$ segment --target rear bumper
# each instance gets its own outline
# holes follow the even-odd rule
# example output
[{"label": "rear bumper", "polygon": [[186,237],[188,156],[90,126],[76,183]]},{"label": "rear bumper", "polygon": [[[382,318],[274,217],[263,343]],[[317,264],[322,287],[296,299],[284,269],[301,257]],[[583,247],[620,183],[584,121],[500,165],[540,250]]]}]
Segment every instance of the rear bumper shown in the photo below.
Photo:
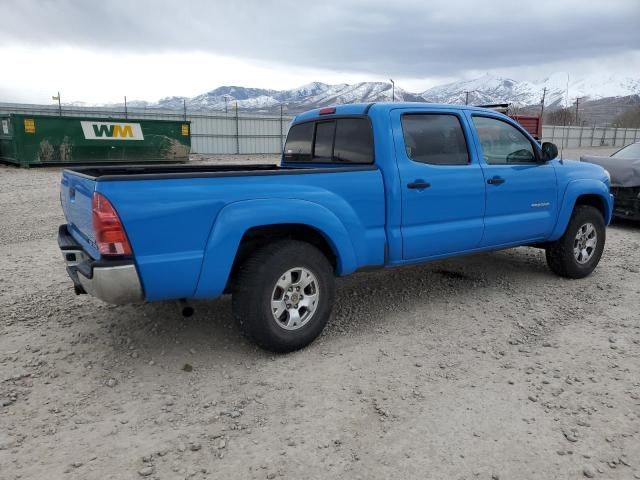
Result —
[{"label": "rear bumper", "polygon": [[74,284],[76,294],[89,294],[110,304],[123,304],[140,302],[144,300],[143,290],[135,264],[132,260],[93,260],[82,248],[69,233],[66,225],[60,225],[58,235],[58,243],[67,267],[67,272]]}]

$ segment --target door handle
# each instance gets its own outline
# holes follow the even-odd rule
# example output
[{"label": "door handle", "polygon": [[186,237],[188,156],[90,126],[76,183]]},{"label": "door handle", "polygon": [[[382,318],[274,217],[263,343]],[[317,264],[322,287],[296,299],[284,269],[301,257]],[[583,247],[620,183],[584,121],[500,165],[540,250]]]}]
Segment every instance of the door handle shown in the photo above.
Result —
[{"label": "door handle", "polygon": [[488,184],[495,185],[499,185],[504,183],[505,181],[505,179],[501,177],[497,176],[495,176],[493,177],[488,179],[487,182]]},{"label": "door handle", "polygon": [[418,179],[413,182],[408,183],[407,186],[410,189],[415,189],[422,190],[431,186],[431,184],[420,179]]}]

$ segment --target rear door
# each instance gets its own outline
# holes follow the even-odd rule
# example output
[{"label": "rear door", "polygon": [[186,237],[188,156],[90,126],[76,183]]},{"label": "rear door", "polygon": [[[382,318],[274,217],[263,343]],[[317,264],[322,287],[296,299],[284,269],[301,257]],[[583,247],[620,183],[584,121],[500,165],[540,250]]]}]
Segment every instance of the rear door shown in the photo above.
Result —
[{"label": "rear door", "polygon": [[482,166],[486,179],[486,197],[485,232],[481,246],[499,246],[508,244],[525,243],[544,239],[552,232],[557,216],[557,183],[555,169],[551,162],[541,162],[539,150],[534,142],[517,126],[502,118],[483,114],[472,114],[471,119],[477,141],[478,155],[482,156]]},{"label": "rear door", "polygon": [[483,219],[485,207],[485,191],[483,174],[474,149],[469,149],[467,140],[470,136],[469,127],[464,115],[459,110],[429,110],[417,109],[395,109],[390,113],[401,186],[402,213],[401,218],[403,260],[410,261],[474,249],[479,245],[483,231]]},{"label": "rear door", "polygon": [[70,233],[84,248],[93,258],[98,258],[99,254],[96,245],[92,221],[92,203],[93,193],[95,189],[95,182],[92,178],[65,170],[62,175],[60,197],[62,207],[67,223],[67,227]]}]

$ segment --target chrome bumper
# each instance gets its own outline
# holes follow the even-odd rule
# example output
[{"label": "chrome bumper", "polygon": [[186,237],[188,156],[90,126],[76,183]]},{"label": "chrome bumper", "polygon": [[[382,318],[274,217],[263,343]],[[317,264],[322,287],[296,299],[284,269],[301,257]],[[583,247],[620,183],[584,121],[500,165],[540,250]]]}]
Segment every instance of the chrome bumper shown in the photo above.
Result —
[{"label": "chrome bumper", "polygon": [[78,279],[83,288],[87,293],[108,303],[117,304],[135,303],[143,301],[142,289],[135,265],[134,264],[109,267],[94,267],[92,278],[86,278],[80,270],[78,273]]},{"label": "chrome bumper", "polygon": [[82,249],[68,232],[65,224],[59,228],[58,241],[63,257],[67,266],[67,272],[72,280],[77,294],[87,293],[108,303],[115,304],[123,304],[140,302],[144,300],[143,290],[135,264],[132,260],[97,261],[90,258]]}]

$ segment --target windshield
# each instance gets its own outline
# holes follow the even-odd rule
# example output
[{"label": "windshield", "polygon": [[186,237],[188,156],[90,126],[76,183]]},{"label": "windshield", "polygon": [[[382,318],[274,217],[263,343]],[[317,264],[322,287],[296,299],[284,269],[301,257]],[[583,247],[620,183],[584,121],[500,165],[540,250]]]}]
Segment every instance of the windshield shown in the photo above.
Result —
[{"label": "windshield", "polygon": [[610,156],[614,158],[627,159],[640,159],[640,143],[635,143],[622,148]]}]

